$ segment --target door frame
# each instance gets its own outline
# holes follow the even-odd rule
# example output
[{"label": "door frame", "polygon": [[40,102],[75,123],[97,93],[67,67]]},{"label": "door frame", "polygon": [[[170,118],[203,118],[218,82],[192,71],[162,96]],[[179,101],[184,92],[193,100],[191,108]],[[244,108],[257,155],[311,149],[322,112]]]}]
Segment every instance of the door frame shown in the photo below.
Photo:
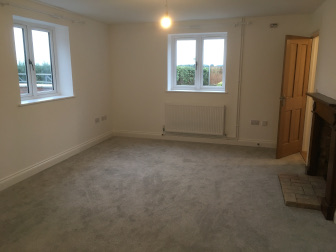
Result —
[{"label": "door frame", "polygon": [[[306,109],[304,125],[303,142],[302,146],[301,155],[306,163],[307,165],[308,159],[309,150],[311,131],[312,117],[313,101],[311,97],[307,97],[306,105]],[[319,32],[317,31],[311,36],[313,40],[312,43],[311,59],[309,75],[309,79],[308,88],[307,92],[316,92],[315,87],[316,70],[317,64],[318,55],[319,37]]]}]

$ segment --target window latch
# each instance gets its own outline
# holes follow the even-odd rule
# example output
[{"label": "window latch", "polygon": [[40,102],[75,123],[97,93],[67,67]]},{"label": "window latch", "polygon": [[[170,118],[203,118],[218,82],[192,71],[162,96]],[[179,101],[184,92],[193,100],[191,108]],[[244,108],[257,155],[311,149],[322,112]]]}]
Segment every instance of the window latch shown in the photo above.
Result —
[{"label": "window latch", "polygon": [[196,65],[196,69],[197,71],[198,62],[196,60],[195,67]]},{"label": "window latch", "polygon": [[31,60],[32,59],[29,59],[29,63],[32,67],[33,71],[35,71],[34,65]]}]

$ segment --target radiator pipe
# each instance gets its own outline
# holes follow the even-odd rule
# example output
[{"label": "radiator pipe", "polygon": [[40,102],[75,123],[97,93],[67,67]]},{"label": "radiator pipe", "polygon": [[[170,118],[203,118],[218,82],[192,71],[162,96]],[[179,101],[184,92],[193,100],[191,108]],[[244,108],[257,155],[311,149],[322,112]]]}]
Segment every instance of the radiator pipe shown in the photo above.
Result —
[{"label": "radiator pipe", "polygon": [[245,29],[245,25],[246,25],[245,21],[245,17],[243,17],[241,23],[242,21],[241,28],[241,35],[240,54],[239,73],[238,88],[237,101],[237,105],[236,124],[236,135],[235,139],[239,140],[240,122],[240,115],[241,99],[241,95],[242,77],[243,65],[244,53],[244,49]]}]

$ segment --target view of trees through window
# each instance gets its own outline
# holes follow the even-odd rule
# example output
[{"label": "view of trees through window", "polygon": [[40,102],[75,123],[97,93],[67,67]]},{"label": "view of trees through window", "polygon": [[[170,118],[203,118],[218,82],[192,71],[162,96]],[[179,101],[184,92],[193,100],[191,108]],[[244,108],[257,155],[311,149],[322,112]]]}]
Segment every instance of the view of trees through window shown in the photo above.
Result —
[{"label": "view of trees through window", "polygon": [[[223,66],[205,65],[203,65],[203,85],[206,86],[222,86]],[[195,83],[195,65],[180,65],[175,69],[177,70],[176,75],[177,81],[177,85],[194,85]]]},{"label": "view of trees through window", "polygon": [[[197,46],[196,39],[185,39],[177,40],[176,45],[177,54],[176,69],[176,85],[195,85],[195,78],[197,79],[196,75],[202,74],[201,85],[206,86],[222,86],[223,76],[224,50],[224,39],[220,38],[207,38],[202,40],[202,46]],[[197,50],[201,50],[203,55],[202,59],[198,59],[198,61],[202,61],[202,63],[196,61],[197,55]],[[198,73],[197,67],[202,67],[202,73]]]},{"label": "view of trees through window", "polygon": [[[51,65],[47,63],[42,63],[44,64],[36,64],[35,66],[37,87],[38,91],[44,91],[47,89],[52,90],[52,82]],[[18,72],[20,87],[20,93],[23,94],[28,93],[27,77],[26,64],[23,62],[18,62],[17,64]]]}]

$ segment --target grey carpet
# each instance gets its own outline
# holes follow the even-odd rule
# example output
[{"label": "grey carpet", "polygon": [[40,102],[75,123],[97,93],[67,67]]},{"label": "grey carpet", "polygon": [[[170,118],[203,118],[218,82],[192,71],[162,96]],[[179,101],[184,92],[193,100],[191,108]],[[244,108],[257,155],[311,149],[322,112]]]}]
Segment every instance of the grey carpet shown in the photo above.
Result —
[{"label": "grey carpet", "polygon": [[325,220],[321,212],[314,210],[285,207],[277,173],[304,173],[304,165],[300,155],[295,155],[279,160],[274,159],[274,149],[192,143],[125,138],[112,138],[5,190],[0,193],[0,251],[175,251],[336,251],[336,226],[333,222]]}]

